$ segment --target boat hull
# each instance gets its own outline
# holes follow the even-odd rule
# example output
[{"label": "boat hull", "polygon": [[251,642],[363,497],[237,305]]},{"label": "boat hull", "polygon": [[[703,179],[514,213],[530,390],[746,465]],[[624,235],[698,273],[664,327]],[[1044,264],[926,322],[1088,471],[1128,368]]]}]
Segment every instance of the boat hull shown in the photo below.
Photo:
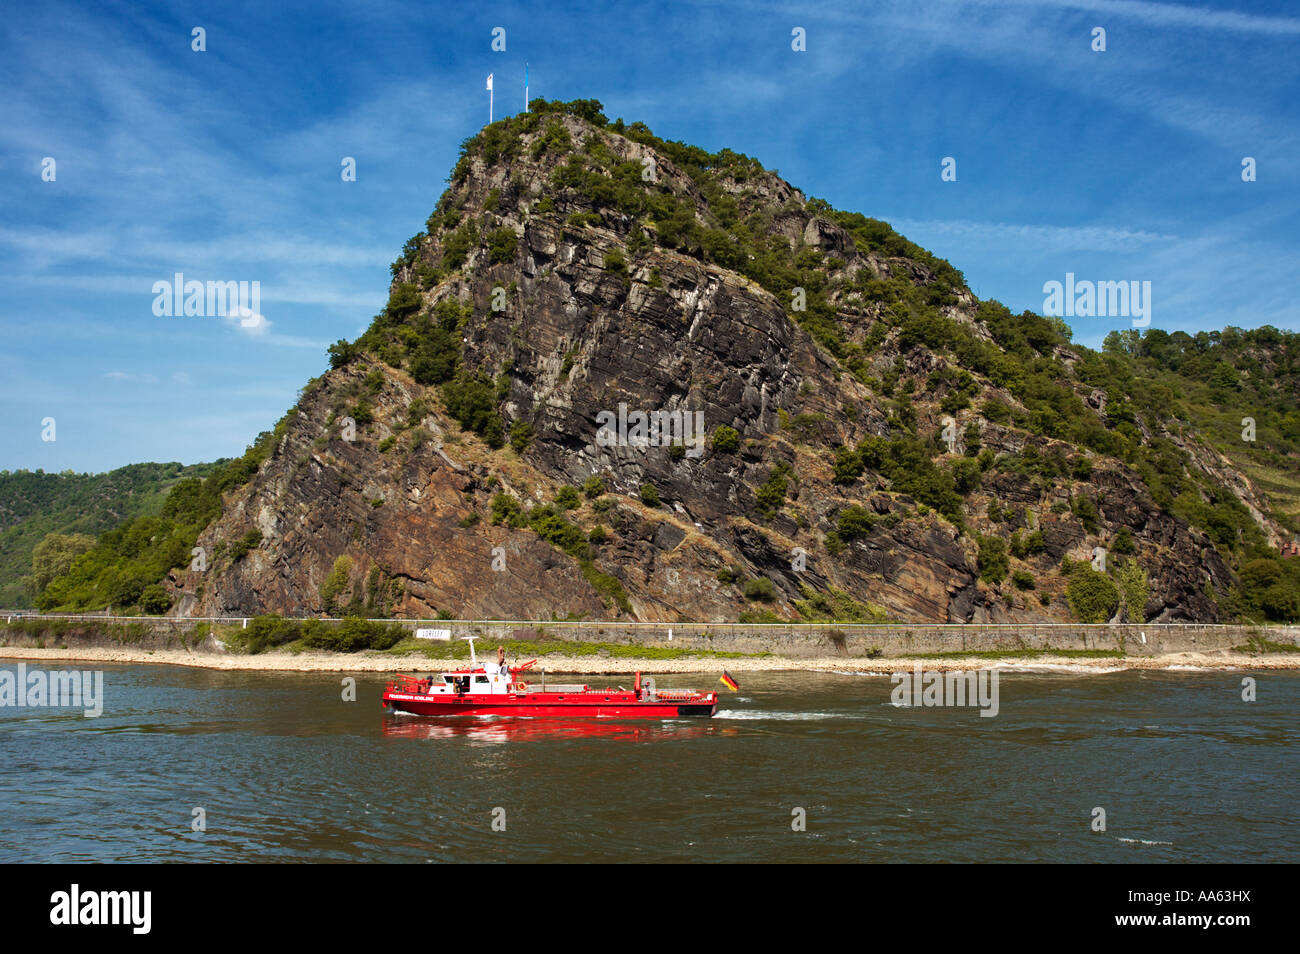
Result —
[{"label": "boat hull", "polygon": [[[634,695],[618,693],[605,694],[566,694],[567,698],[558,694],[534,693],[507,696],[467,694],[448,698],[411,693],[385,692],[383,702],[388,709],[424,716],[446,716],[450,715],[603,718],[650,718],[711,717],[716,714],[718,703],[716,694],[685,700],[637,700]],[[589,695],[596,698],[580,698]]]}]

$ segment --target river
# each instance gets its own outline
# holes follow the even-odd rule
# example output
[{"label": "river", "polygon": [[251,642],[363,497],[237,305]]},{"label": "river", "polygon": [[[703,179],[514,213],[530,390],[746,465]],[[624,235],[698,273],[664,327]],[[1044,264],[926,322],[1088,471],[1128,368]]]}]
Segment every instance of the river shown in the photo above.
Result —
[{"label": "river", "polygon": [[[343,675],[220,671],[161,666],[104,666],[104,709],[97,719],[68,708],[0,707],[0,861],[119,862],[745,861],[768,862],[1272,862],[1300,860],[1300,836],[1294,823],[1300,672],[1001,673],[997,716],[981,717],[979,708],[895,706],[888,677],[862,674],[755,673],[745,675],[736,694],[702,674],[658,677],[660,687],[720,688],[723,704],[714,720],[576,722],[393,716],[380,709],[381,677],[356,675],[356,701],[344,701]],[[1242,701],[1242,679],[1257,678],[1257,702]],[[616,677],[582,677],[594,685],[630,683]]]}]

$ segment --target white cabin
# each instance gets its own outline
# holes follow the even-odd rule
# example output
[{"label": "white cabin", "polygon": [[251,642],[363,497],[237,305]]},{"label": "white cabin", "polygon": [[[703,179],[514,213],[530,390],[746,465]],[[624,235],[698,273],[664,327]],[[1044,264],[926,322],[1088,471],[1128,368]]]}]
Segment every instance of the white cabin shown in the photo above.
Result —
[{"label": "white cabin", "polygon": [[490,663],[476,669],[441,673],[440,677],[433,679],[428,690],[428,695],[457,694],[507,694],[512,691],[513,680],[507,668],[499,672],[496,663]]},{"label": "white cabin", "polygon": [[480,665],[477,660],[474,645],[475,637],[465,637],[470,644],[471,658],[471,669],[443,673],[439,677],[430,677],[431,683],[427,691],[427,695],[490,694],[507,694],[512,691],[513,681],[508,664],[500,665],[493,661],[486,662]]}]

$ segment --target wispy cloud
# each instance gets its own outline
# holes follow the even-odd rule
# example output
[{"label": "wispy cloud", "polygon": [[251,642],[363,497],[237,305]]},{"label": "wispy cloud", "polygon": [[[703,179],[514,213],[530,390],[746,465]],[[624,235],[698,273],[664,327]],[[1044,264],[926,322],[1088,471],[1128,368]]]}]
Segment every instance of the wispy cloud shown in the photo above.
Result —
[{"label": "wispy cloud", "polygon": [[953,220],[917,220],[897,218],[890,221],[903,233],[938,235],[1000,244],[1031,244],[1037,248],[1061,251],[1079,250],[1125,252],[1178,242],[1177,236],[1118,227],[1090,226],[1050,226]]},{"label": "wispy cloud", "polygon": [[1227,31],[1251,35],[1286,37],[1300,36],[1300,18],[1264,16],[1232,10],[1217,10],[1203,6],[1147,2],[1143,0],[968,0],[971,5],[1008,8],[1022,7],[1040,10],[1076,11],[1113,17],[1120,21],[1135,21],[1155,27],[1217,32]]},{"label": "wispy cloud", "polygon": [[111,380],[123,382],[135,382],[149,384],[157,383],[158,379],[155,375],[147,373],[142,374],[125,372],[118,370],[104,373],[104,377]]}]

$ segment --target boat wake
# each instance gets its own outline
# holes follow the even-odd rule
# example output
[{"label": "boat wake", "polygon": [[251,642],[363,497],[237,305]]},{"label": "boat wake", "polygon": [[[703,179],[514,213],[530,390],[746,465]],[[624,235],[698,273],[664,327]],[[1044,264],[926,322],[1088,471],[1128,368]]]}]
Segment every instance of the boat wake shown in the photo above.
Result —
[{"label": "boat wake", "polygon": [[719,709],[714,719],[755,720],[794,721],[804,721],[842,718],[844,714],[824,712],[790,712],[759,710],[733,710]]},{"label": "boat wake", "polygon": [[892,674],[888,671],[882,670],[828,670],[831,674],[861,677],[886,677]]},{"label": "boat wake", "polygon": [[1046,673],[1054,673],[1096,675],[1104,675],[1128,671],[1130,667],[1123,665],[1117,665],[1097,666],[1073,663],[1012,663],[986,667],[996,668],[1005,673],[1023,673],[1027,674]]}]

